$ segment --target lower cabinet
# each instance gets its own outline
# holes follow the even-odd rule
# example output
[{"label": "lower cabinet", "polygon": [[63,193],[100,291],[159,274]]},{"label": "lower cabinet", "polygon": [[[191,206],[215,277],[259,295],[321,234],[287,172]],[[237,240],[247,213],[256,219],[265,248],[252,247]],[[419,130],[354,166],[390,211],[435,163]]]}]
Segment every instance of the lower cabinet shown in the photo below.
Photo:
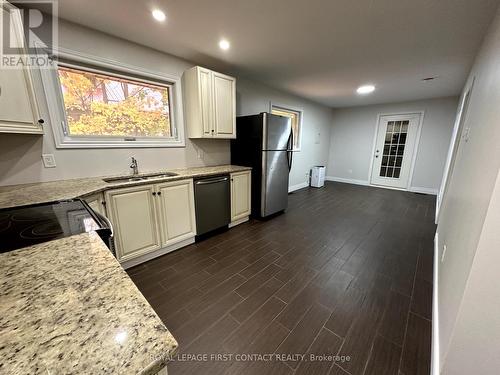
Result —
[{"label": "lower cabinet", "polygon": [[243,171],[230,174],[231,180],[231,222],[230,226],[236,225],[248,220],[251,210],[251,171]]},{"label": "lower cabinet", "polygon": [[[116,255],[120,262],[125,263],[124,267],[131,266],[173,250],[190,241],[193,242],[196,230],[193,179],[169,182],[109,190],[105,193],[108,216],[114,228]],[[140,261],[134,262],[138,257]],[[153,256],[147,257],[153,252]]]},{"label": "lower cabinet", "polygon": [[162,247],[169,246],[178,242],[183,241],[196,235],[196,227],[193,180],[173,181],[156,185],[159,206],[158,208],[161,226],[160,225],[161,243]]},{"label": "lower cabinet", "polygon": [[[124,268],[130,267],[194,242],[194,238],[196,234],[196,222],[193,179],[182,180],[114,189],[106,191],[103,198],[101,193],[85,198],[88,204],[95,210],[109,218],[114,228],[115,243],[117,259],[121,262]],[[251,210],[251,179],[250,170],[231,174],[231,227],[248,220]]]},{"label": "lower cabinet", "polygon": [[114,233],[117,259],[121,262],[123,262],[151,252],[160,249],[161,245],[159,225],[157,218],[157,206],[155,185],[144,185],[136,187],[122,188],[105,192],[108,212],[108,216],[114,228]]}]

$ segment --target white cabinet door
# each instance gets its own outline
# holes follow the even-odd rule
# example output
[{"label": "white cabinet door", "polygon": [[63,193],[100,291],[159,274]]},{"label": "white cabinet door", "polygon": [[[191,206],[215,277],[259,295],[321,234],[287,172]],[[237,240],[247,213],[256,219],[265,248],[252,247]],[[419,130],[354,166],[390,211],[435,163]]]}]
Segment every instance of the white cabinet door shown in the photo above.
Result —
[{"label": "white cabinet door", "polygon": [[89,206],[96,212],[104,216],[106,216],[106,212],[105,207],[103,194],[102,193],[98,193],[92,195],[85,198],[84,199]]},{"label": "white cabinet door", "polygon": [[134,187],[113,190],[106,192],[106,199],[109,216],[114,228],[117,259],[120,261],[126,261],[145,254],[160,248],[160,236],[157,222],[155,185],[145,185]]},{"label": "white cabinet door", "polygon": [[249,216],[251,212],[251,175],[250,171],[242,171],[244,172],[231,173],[231,222],[233,222],[245,218]]},{"label": "white cabinet door", "polygon": [[235,124],[236,120],[235,107],[235,78],[215,72],[213,72],[213,83],[214,111],[215,137],[222,138],[236,138]]},{"label": "white cabinet door", "polygon": [[184,116],[189,138],[224,138],[226,139],[235,138],[236,110],[236,82],[235,78],[197,66],[190,69],[184,72],[183,77],[184,109]]},{"label": "white cabinet door", "polygon": [[173,244],[195,236],[196,232],[194,198],[193,179],[158,184],[156,187],[159,205],[158,206],[160,221],[162,247],[168,246]]},{"label": "white cabinet door", "polygon": [[[0,69],[0,132],[7,133],[43,134],[43,130],[41,126],[31,73],[29,68],[21,69],[23,68],[15,69]],[[14,12],[10,18],[13,22],[11,30],[13,31],[11,37],[17,39],[18,43],[24,38],[22,22],[19,13]],[[8,17],[7,13],[17,9],[7,2],[3,2],[0,6],[0,17]]]},{"label": "white cabinet door", "polygon": [[213,96],[212,77],[212,73],[210,70],[199,67],[198,69],[199,89],[199,97],[201,108],[201,119],[203,131],[204,136],[212,136],[214,132],[213,113]]}]

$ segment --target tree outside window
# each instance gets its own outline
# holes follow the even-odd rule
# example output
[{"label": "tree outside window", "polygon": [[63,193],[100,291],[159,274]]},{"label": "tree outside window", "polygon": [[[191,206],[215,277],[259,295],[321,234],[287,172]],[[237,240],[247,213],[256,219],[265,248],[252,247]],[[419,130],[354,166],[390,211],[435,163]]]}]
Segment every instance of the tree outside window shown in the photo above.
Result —
[{"label": "tree outside window", "polygon": [[61,66],[58,70],[59,80],[61,87],[66,115],[68,135],[75,136],[157,137],[172,137],[170,98],[169,87],[120,78]]}]

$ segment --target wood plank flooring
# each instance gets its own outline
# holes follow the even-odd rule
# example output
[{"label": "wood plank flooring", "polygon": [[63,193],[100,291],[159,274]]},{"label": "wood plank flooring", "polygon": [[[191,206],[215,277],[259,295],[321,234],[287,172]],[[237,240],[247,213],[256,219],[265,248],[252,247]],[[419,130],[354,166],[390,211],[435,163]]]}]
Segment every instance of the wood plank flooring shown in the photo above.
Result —
[{"label": "wood plank flooring", "polygon": [[[285,213],[267,221],[252,220],[228,231],[128,270],[129,275],[179,342],[181,357],[169,363],[169,374],[259,374],[428,375],[430,370],[430,354],[432,291],[432,273],[435,196],[337,183],[327,183],[323,189],[306,188],[289,195],[289,208]],[[241,354],[274,354],[266,361],[244,358]],[[208,359],[188,360],[188,355],[206,354]],[[310,360],[312,355],[321,356],[321,360]]]}]

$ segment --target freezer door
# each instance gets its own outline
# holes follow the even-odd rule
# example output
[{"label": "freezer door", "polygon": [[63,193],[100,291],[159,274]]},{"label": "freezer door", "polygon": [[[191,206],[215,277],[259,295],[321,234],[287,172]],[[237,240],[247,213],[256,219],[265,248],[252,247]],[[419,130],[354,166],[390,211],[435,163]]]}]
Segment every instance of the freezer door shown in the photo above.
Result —
[{"label": "freezer door", "polygon": [[288,175],[289,177],[287,151],[264,151],[262,159],[262,174],[263,172],[261,190],[261,216],[264,217],[283,210],[287,208],[288,200]]},{"label": "freezer door", "polygon": [[286,117],[274,115],[267,113],[263,113],[263,141],[262,150],[286,150],[288,146],[289,141],[291,134],[291,120]]}]

